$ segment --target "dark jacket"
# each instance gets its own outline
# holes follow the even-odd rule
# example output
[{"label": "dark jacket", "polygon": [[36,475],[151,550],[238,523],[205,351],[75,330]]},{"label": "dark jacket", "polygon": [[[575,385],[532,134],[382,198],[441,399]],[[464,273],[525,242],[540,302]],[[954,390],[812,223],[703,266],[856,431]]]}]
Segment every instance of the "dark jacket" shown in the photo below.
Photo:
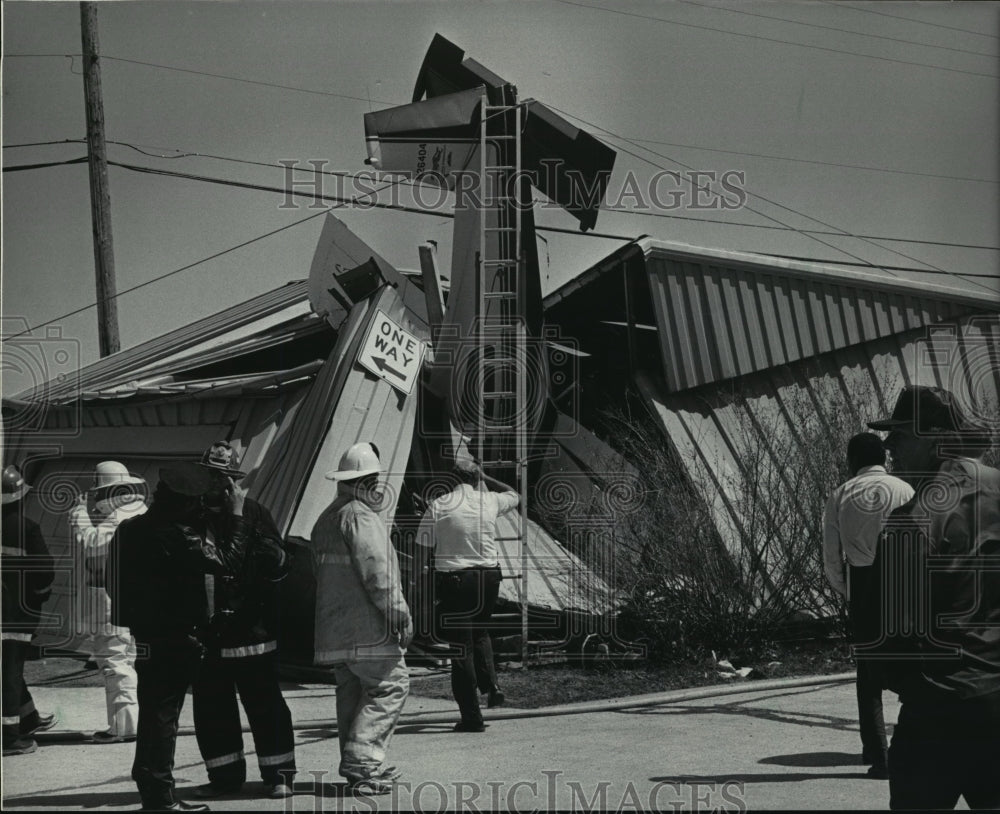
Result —
[{"label": "dark jacket", "polygon": [[[252,499],[245,499],[241,524],[246,532],[246,546],[234,567],[233,578],[217,581],[215,601],[217,614],[210,646],[224,658],[238,658],[258,655],[277,649],[278,613],[278,583],[289,572],[290,560],[275,524],[268,510]],[[228,514],[208,515],[206,523],[216,540],[226,544],[233,535],[237,519]]]},{"label": "dark jacket", "polygon": [[233,532],[225,543],[214,545],[206,542],[202,533],[170,516],[154,502],[147,513],[124,521],[118,528],[109,548],[106,583],[111,599],[111,622],[129,628],[138,641],[194,637],[202,640],[206,637],[210,619],[206,575],[211,575],[217,580],[235,573],[246,545],[246,536],[241,520],[234,523]]},{"label": "dark jacket", "polygon": [[39,625],[41,608],[49,595],[54,577],[54,564],[37,523],[24,515],[22,500],[2,506],[2,556],[0,560],[2,575],[2,630],[4,638],[12,638],[28,641]]},{"label": "dark jacket", "polygon": [[871,640],[878,643],[872,651],[882,662],[886,685],[905,701],[989,698],[1000,699],[1000,549],[1000,472],[973,459],[960,458],[946,461],[935,475],[920,485],[913,499],[890,514],[875,560],[879,590],[868,611]]}]

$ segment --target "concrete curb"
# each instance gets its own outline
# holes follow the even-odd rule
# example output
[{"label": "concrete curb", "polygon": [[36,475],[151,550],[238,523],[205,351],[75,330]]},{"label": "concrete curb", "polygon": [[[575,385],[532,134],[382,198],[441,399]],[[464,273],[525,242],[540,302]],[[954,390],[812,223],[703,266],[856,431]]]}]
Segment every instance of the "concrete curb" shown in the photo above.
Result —
[{"label": "concrete curb", "polygon": [[[855,672],[826,675],[763,680],[676,690],[614,699],[607,699],[531,709],[521,709],[504,711],[484,710],[485,722],[571,715],[632,709],[710,698],[813,686],[851,682],[855,681]],[[415,724],[435,724],[450,725],[456,722],[457,710],[445,712],[404,713],[400,719],[400,725]],[[336,729],[336,718],[325,718],[294,722],[293,729],[297,731],[326,728]],[[64,730],[54,730],[44,734],[53,740],[75,734]],[[191,736],[195,734],[192,726],[179,727],[178,736]],[[243,733],[250,732],[249,727],[243,727]]]},{"label": "concrete curb", "polygon": [[[653,706],[712,697],[745,694],[778,689],[784,689],[827,684],[837,684],[855,680],[855,672],[829,675],[762,680],[684,689],[613,699],[606,699],[538,708],[500,712],[493,710],[484,711],[485,721],[579,714]],[[441,717],[439,712],[403,714],[401,722],[409,720],[424,722],[433,716]],[[454,720],[453,714],[447,720]]]},{"label": "concrete curb", "polygon": [[[484,710],[484,720],[488,723],[493,721],[548,717],[612,711],[662,705],[706,698],[755,693],[765,691],[851,682],[855,681],[855,672],[830,675],[775,679],[668,691],[651,694],[530,709],[502,711]],[[446,712],[403,713],[399,725],[428,724],[452,725],[456,722],[457,710]],[[336,719],[316,719],[309,721],[295,722],[293,729],[298,730],[323,728],[336,729]],[[193,729],[185,726],[179,734],[193,734]]]}]

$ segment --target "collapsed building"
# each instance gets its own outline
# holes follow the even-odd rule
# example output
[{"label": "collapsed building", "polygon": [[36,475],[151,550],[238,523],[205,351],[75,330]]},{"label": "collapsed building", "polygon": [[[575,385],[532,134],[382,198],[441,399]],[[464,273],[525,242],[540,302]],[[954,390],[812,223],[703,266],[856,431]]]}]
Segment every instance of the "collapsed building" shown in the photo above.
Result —
[{"label": "collapsed building", "polygon": [[[411,565],[412,530],[423,500],[459,450],[492,464],[525,498],[521,517],[503,520],[498,532],[503,574],[497,628],[565,645],[591,634],[613,635],[611,620],[628,590],[614,570],[620,513],[642,511],[644,495],[643,462],[617,448],[605,415],[629,399],[645,407],[688,486],[707,504],[719,544],[736,558],[757,533],[743,485],[747,472],[768,466],[772,489],[786,493],[787,533],[797,534],[814,519],[815,507],[783,468],[805,461],[820,435],[842,445],[844,427],[862,428],[866,415],[889,410],[902,384],[933,384],[953,390],[970,411],[994,418],[1000,387],[1000,307],[996,291],[960,275],[907,274],[689,246],[646,238],[632,241],[542,298],[529,185],[522,172],[558,154],[568,175],[535,174],[535,188],[564,207],[585,231],[594,225],[601,193],[615,162],[613,152],[536,101],[518,103],[514,87],[436,36],[419,73],[412,104],[366,116],[370,163],[383,170],[404,171],[432,162],[432,181],[453,190],[456,177],[479,173],[481,197],[458,210],[447,292],[430,247],[421,247],[421,272],[398,271],[333,215],[327,215],[308,279],[288,284],[51,381],[39,367],[37,386],[3,402],[5,463],[18,463],[36,489],[34,513],[61,567],[38,642],[54,648],[74,649],[80,564],[66,516],[99,461],[116,458],[154,487],[160,467],[173,460],[198,460],[210,443],[223,438],[240,447],[249,495],[268,507],[295,557],[282,596],[281,653],[289,660],[311,663],[315,585],[309,539],[313,524],[335,495],[324,473],[335,468],[343,450],[360,439],[377,444],[386,473],[384,513],[412,593],[418,581]],[[782,544],[758,555],[754,566],[770,581],[784,568]],[[822,598],[805,596],[799,609],[822,615]],[[493,172],[518,178],[514,189],[489,178]],[[596,534],[604,557],[586,556]]]}]

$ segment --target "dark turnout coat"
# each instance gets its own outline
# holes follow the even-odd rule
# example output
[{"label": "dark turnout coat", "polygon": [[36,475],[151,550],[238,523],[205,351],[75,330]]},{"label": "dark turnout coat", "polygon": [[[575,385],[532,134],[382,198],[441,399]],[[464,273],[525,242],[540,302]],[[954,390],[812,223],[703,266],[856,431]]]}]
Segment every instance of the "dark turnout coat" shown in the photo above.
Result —
[{"label": "dark turnout coat", "polygon": [[227,514],[207,515],[206,525],[219,545],[227,546],[239,527],[245,536],[245,544],[232,562],[233,572],[230,578],[216,581],[215,604],[218,616],[210,646],[217,648],[222,658],[237,658],[258,655],[275,650],[278,625],[278,584],[289,572],[290,560],[270,513],[256,501],[248,498],[244,503],[242,521]]},{"label": "dark turnout coat", "polygon": [[24,515],[22,501],[18,501],[2,506],[2,555],[0,559],[0,571],[2,575],[2,638],[29,641],[39,624],[41,607],[49,595],[54,576],[53,561],[37,523]]},{"label": "dark turnout coat", "polygon": [[242,521],[237,518],[228,541],[218,545],[208,543],[198,529],[177,521],[154,502],[146,514],[127,520],[120,525],[110,546],[105,584],[112,599],[111,618],[113,624],[129,628],[137,640],[180,639],[191,637],[204,641],[208,634],[210,618],[210,599],[207,587],[206,574],[218,579],[234,575],[246,549],[246,532]]}]

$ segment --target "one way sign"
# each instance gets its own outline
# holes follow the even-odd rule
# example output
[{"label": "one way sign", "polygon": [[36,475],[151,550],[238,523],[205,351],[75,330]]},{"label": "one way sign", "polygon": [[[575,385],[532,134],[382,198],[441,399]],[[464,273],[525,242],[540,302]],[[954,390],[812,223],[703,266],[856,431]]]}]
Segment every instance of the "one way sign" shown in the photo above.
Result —
[{"label": "one way sign", "polygon": [[425,350],[425,343],[406,330],[378,309],[359,353],[358,361],[361,365],[399,390],[407,394],[411,393],[422,363]]}]

